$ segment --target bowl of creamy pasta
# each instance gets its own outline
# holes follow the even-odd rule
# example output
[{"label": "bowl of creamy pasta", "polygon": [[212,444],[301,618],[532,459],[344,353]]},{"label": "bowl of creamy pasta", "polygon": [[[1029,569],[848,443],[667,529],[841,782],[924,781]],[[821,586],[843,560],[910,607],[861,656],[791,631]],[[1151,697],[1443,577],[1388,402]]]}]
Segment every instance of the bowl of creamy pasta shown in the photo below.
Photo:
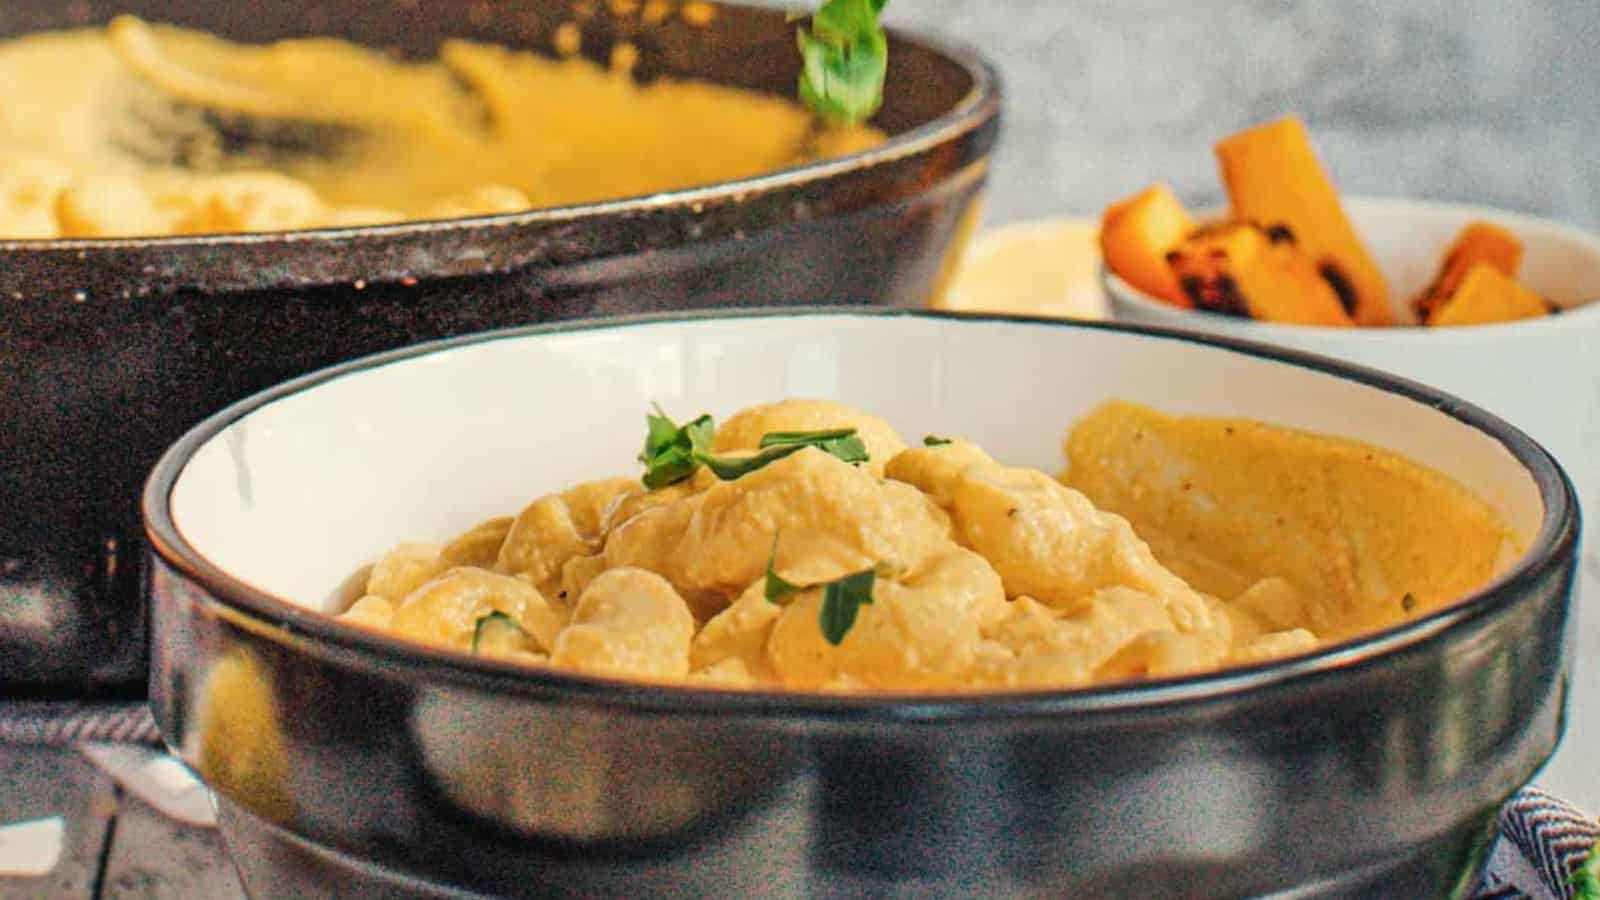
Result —
[{"label": "bowl of creamy pasta", "polygon": [[1514,428],[1453,397],[1341,362],[1216,338],[1111,325],[899,311],[777,311],[595,322],[490,333],[372,357],[287,383],[211,417],[169,450],[147,483],[154,710],[168,744],[216,791],[223,828],[249,891],[338,884],[349,892],[750,896],[1029,894],[1117,897],[1132,877],[1159,896],[1430,894],[1471,882],[1497,808],[1555,753],[1562,726],[1578,516],[1570,485],[1553,458]]},{"label": "bowl of creamy pasta", "polygon": [[137,499],[142,478],[162,449],[201,417],[280,381],[351,358],[453,334],[579,317],[773,303],[917,306],[938,289],[975,216],[999,122],[1000,81],[980,56],[933,39],[891,32],[882,108],[862,126],[821,128],[798,100],[798,27],[783,10],[685,0],[614,3],[384,0],[372,3],[95,1],[0,6],[0,431],[0,490],[10,503],[0,534],[0,609],[0,679],[17,688],[72,696],[137,693],[146,676]]}]

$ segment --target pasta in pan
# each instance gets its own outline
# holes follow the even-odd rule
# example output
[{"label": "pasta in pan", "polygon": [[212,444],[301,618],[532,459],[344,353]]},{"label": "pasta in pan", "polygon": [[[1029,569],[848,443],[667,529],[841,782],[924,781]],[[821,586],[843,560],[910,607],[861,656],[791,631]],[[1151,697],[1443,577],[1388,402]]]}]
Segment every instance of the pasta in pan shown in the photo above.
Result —
[{"label": "pasta in pan", "polygon": [[[1439,474],[1374,448],[1250,423],[1176,419],[1126,404],[1110,404],[1080,423],[1068,440],[1069,469],[1062,478],[1002,464],[970,441],[930,437],[910,448],[883,419],[827,401],[789,400],[743,411],[717,429],[708,416],[683,425],[652,415],[644,477],[589,482],[535,499],[514,518],[490,519],[443,546],[404,544],[375,564],[344,620],[436,646],[604,676],[721,686],[836,691],[961,691],[1083,686],[1124,679],[1186,675],[1308,652],[1327,641],[1395,622],[1448,602],[1491,578],[1509,538],[1485,505]],[[1357,448],[1376,477],[1354,478],[1328,489],[1354,523],[1365,505],[1379,501],[1427,514],[1449,534],[1448,560],[1413,564],[1414,548],[1365,545],[1364,570],[1385,573],[1381,582],[1331,582],[1297,566],[1300,548],[1273,548],[1271,539],[1239,549],[1186,545],[1174,522],[1197,535],[1209,524],[1265,509],[1279,518],[1307,515],[1293,495],[1252,496],[1250,487],[1227,487],[1226,461],[1192,451],[1192,435],[1214,431],[1241,442],[1228,451],[1244,459],[1268,446],[1298,467]],[[1144,463],[1182,467],[1178,505]],[[1109,457],[1107,440],[1126,442],[1128,452]],[[1318,551],[1334,566],[1341,550]]]},{"label": "pasta in pan", "polygon": [[[633,77],[640,50],[619,39],[606,66],[580,55],[582,36],[575,24],[556,40],[557,56],[458,39],[443,42],[434,61],[412,61],[329,37],[294,38],[267,45],[237,44],[200,32],[120,16],[104,28],[36,33],[0,45],[0,239],[100,238],[353,227],[503,213],[636,196],[749,177],[874,146],[886,136],[870,126],[816,126],[808,109],[788,98],[719,84],[662,77],[644,83]],[[705,3],[673,4],[674,21],[700,25]]]}]

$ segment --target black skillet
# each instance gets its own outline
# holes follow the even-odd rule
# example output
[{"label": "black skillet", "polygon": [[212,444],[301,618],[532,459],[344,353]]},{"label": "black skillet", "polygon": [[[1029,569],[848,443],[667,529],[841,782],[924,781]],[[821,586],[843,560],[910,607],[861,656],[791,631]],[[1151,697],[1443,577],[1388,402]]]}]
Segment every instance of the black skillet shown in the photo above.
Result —
[{"label": "black skillet", "polygon": [[[999,125],[999,84],[992,69],[970,52],[899,34],[891,35],[891,73],[879,125],[892,141],[865,154],[740,182],[649,197],[502,216],[318,232],[121,240],[0,242],[0,696],[142,695],[146,656],[136,500],[146,472],[164,447],[205,415],[271,384],[349,358],[439,337],[497,327],[621,312],[802,303],[919,305],[936,286],[974,213]],[[244,42],[323,33],[429,58],[444,38],[460,36],[549,52],[556,27],[582,12],[564,3],[486,0],[395,0],[361,3],[272,0],[79,0],[0,4],[0,37],[105,22],[118,13],[207,29]],[[583,52],[604,61],[615,41],[627,39],[641,50],[638,77],[685,76],[793,96],[798,69],[793,27],[781,10],[719,5],[710,25],[695,27],[678,18],[641,28],[637,11],[614,17],[610,4],[590,3]],[[528,391],[583,390],[583,385],[528,385]]]}]

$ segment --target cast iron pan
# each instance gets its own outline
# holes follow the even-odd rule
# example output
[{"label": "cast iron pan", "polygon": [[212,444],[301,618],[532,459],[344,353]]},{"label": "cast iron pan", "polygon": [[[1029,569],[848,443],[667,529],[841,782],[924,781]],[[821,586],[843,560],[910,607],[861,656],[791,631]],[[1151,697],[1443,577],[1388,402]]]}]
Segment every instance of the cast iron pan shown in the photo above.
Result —
[{"label": "cast iron pan", "polygon": [[[809,303],[917,305],[934,289],[975,210],[999,124],[999,85],[994,71],[969,51],[891,34],[891,78],[878,124],[893,140],[867,153],[740,182],[641,198],[501,216],[315,232],[92,241],[0,241],[0,696],[142,695],[147,660],[136,500],[144,477],[163,448],[206,414],[279,381],[350,358],[434,338],[498,327],[622,312]],[[279,0],[91,2],[0,5],[0,37],[105,22],[118,13],[203,28],[243,42],[312,34],[336,35],[410,56],[431,57],[443,38],[464,37],[549,52],[554,29],[576,15],[566,3],[486,0],[397,0],[356,4]],[[623,38],[640,49],[639,77],[684,76],[793,96],[798,69],[792,25],[781,10],[720,6],[708,27],[694,27],[675,17],[648,29],[596,2],[584,26],[584,53],[602,61]],[[582,389],[582,385],[528,385],[529,392]]]}]

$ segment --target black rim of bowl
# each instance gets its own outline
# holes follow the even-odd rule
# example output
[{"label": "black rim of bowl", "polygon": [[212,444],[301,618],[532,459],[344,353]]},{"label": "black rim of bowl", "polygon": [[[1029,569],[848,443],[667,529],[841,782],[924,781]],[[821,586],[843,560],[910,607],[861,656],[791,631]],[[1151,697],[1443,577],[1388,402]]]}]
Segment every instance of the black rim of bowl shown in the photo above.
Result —
[{"label": "black rim of bowl", "polygon": [[441,219],[418,219],[383,225],[315,229],[146,237],[24,240],[0,238],[0,253],[128,248],[228,247],[289,241],[319,241],[367,237],[402,237],[463,229],[501,229],[533,224],[564,223],[593,217],[635,214],[722,200],[730,197],[761,194],[803,185],[841,174],[906,158],[980,128],[999,113],[999,73],[973,48],[954,39],[889,27],[890,38],[933,50],[965,70],[972,80],[970,89],[953,107],[932,121],[893,136],[876,147],[741,179],[657,193],[587,203],[545,207],[511,213]]},{"label": "black rim of bowl", "polygon": [[[1263,344],[1163,328],[1021,316],[841,307],[805,307],[651,314],[517,327],[434,341],[357,359],[294,379],[233,404],[196,425],[163,454],[146,482],[141,508],[151,552],[206,591],[241,626],[271,630],[277,641],[294,641],[306,652],[331,653],[390,668],[407,668],[419,677],[474,683],[503,693],[562,698],[571,702],[667,712],[713,712],[844,720],[857,719],[952,720],[1116,711],[1233,695],[1287,682],[1333,676],[1352,667],[1378,664],[1518,602],[1530,586],[1547,579],[1574,555],[1581,523],[1572,484],[1552,456],[1518,428],[1474,405],[1405,378],[1330,358]],[[1126,333],[1201,345],[1317,371],[1405,397],[1455,419],[1497,440],[1532,477],[1545,507],[1539,531],[1515,565],[1478,590],[1426,616],[1292,658],[1192,675],[1071,688],[959,692],[842,694],[636,682],[497,661],[415,643],[342,622],[230,576],[187,542],[171,515],[171,491],[195,452],[232,424],[262,408],[341,377],[456,348],[502,340],[649,325],[798,317],[873,318],[1024,324],[1039,327]]]}]

